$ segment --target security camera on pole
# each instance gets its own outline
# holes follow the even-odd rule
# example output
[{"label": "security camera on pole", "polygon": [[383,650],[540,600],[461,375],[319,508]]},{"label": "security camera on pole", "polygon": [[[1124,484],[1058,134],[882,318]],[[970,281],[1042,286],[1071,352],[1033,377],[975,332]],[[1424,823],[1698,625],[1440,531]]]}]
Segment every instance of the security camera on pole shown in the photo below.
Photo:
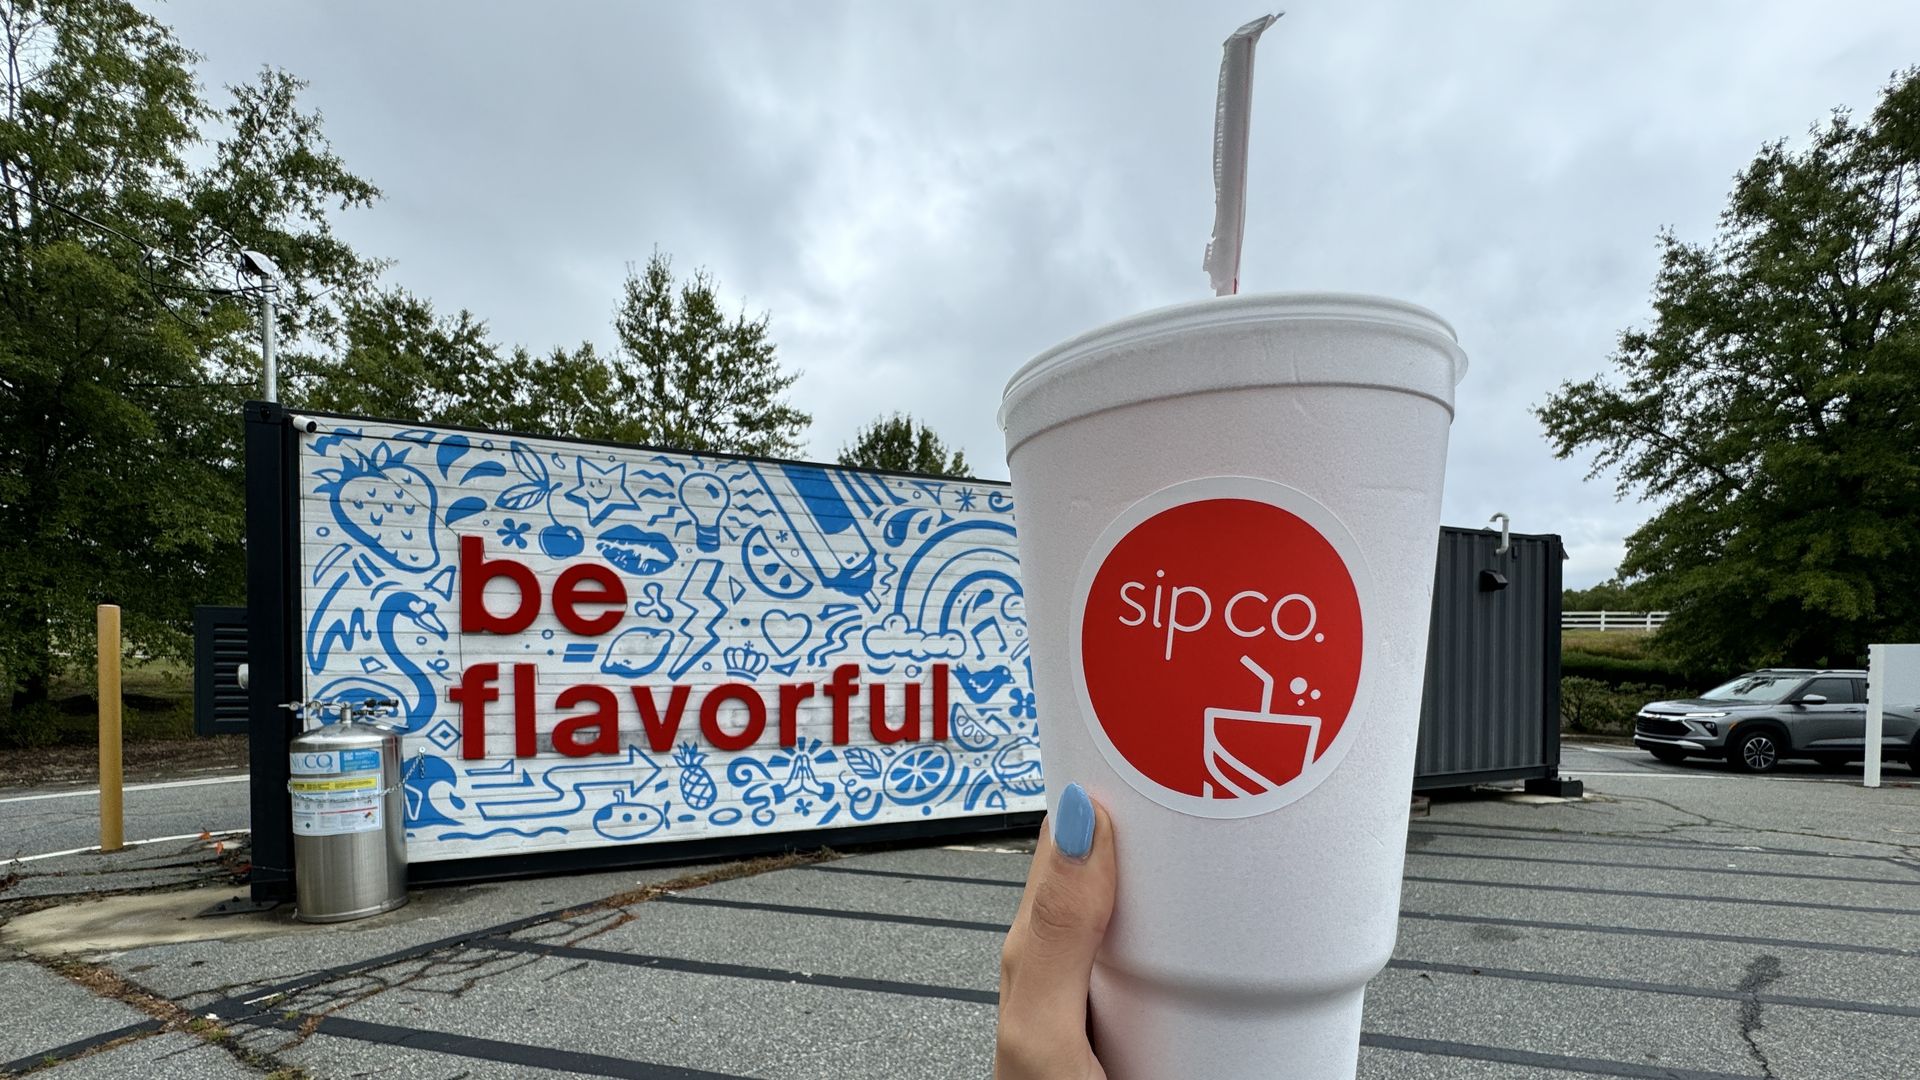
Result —
[{"label": "security camera on pole", "polygon": [[262,355],[264,371],[264,387],[263,400],[277,403],[277,372],[275,312],[274,298],[279,289],[280,270],[270,257],[259,251],[247,249],[240,252],[239,269],[242,276],[252,283],[241,291],[258,294],[261,302]]}]

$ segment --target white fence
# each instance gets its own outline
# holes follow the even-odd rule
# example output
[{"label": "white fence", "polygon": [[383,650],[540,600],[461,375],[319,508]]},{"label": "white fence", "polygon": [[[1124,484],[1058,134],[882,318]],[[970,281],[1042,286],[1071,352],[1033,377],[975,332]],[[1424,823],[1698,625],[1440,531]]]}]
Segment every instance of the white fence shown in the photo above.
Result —
[{"label": "white fence", "polygon": [[1562,630],[1637,631],[1651,631],[1659,629],[1670,615],[1668,611],[1602,611],[1562,612]]}]

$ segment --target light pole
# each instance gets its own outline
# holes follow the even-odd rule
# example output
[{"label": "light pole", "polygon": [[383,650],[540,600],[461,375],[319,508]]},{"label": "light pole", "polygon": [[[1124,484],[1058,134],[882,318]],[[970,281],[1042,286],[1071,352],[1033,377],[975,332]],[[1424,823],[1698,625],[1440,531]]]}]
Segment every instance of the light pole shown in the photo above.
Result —
[{"label": "light pole", "polygon": [[240,269],[244,275],[259,282],[257,289],[261,302],[261,345],[264,373],[264,401],[277,402],[277,374],[275,310],[274,295],[277,291],[280,272],[273,260],[263,253],[248,249],[240,253]]}]

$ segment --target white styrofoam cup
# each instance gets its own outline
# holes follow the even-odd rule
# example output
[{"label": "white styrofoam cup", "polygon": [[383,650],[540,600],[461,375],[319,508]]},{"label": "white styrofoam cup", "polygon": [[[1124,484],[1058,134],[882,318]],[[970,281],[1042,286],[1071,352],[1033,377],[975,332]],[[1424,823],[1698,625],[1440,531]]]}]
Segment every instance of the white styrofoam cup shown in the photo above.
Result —
[{"label": "white styrofoam cup", "polygon": [[1450,326],[1429,311],[1393,300],[1336,294],[1274,294],[1213,299],[1156,310],[1097,329],[1040,355],[1011,378],[999,418],[1007,436],[1050,808],[1068,782],[1080,782],[1112,813],[1119,860],[1118,903],[1091,987],[1095,1049],[1112,1080],[1352,1079],[1356,1069],[1364,986],[1388,961],[1395,937],[1447,445],[1456,385],[1467,367]]}]

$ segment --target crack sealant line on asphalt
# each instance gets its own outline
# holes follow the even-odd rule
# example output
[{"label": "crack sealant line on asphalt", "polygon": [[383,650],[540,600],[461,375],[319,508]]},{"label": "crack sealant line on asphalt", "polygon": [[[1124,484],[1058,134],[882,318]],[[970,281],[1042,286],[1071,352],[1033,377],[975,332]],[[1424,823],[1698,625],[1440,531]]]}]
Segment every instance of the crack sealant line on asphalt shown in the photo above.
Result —
[{"label": "crack sealant line on asphalt", "polygon": [[0,1064],[0,1075],[12,1075],[39,1068],[77,1056],[121,1040],[156,1033],[166,1026],[159,1019],[149,1019],[78,1040],[9,1062]]},{"label": "crack sealant line on asphalt", "polygon": [[479,939],[510,934],[534,925],[588,913],[601,905],[602,901],[595,901],[549,912],[545,912],[408,947],[358,962],[317,970],[295,978],[247,992],[245,997],[233,995],[200,1006],[196,1011],[240,1022],[269,1011],[270,1007],[258,1007],[260,1003],[294,994],[334,980],[358,975],[468,944]]},{"label": "crack sealant line on asphalt", "polygon": [[[201,1013],[244,1022],[271,1009],[257,1007],[259,1003],[275,1000],[339,979],[355,976],[465,945],[484,938],[509,936],[527,928],[606,910],[614,901],[634,897],[630,902],[644,902],[630,890],[548,912],[541,912],[397,950],[361,961],[322,969],[238,995],[230,995],[200,1007]],[[675,894],[669,890],[645,896],[644,903],[673,899]],[[655,888],[670,890],[674,882],[664,882],[657,886],[647,886],[642,892]],[[706,882],[693,882],[680,887],[697,888]],[[745,873],[749,877],[781,867]]]}]

